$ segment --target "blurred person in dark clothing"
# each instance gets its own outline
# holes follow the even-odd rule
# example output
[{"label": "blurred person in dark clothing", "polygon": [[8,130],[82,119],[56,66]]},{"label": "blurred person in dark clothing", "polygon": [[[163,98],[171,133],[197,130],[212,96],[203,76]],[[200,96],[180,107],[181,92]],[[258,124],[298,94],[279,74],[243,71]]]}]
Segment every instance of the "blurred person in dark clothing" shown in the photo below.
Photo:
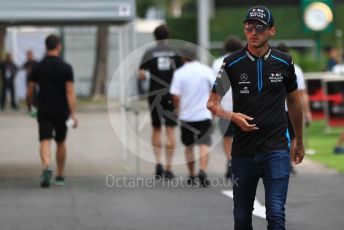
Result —
[{"label": "blurred person in dark clothing", "polygon": [[32,70],[37,63],[37,62],[34,57],[32,50],[28,50],[27,53],[27,61],[24,63],[23,68],[24,68],[26,72],[27,82],[26,80],[28,86],[29,83],[29,80]]},{"label": "blurred person in dark clothing", "polygon": [[344,129],[341,133],[339,138],[333,151],[335,155],[336,154],[344,154],[344,131]]},{"label": "blurred person in dark clothing", "polygon": [[6,99],[8,89],[10,91],[11,99],[11,105],[13,109],[17,109],[17,105],[15,101],[15,77],[18,70],[17,66],[15,65],[13,61],[12,54],[7,52],[6,56],[6,60],[2,63],[0,65],[0,70],[2,82],[1,104],[1,110],[5,110],[4,109],[6,105]]},{"label": "blurred person in dark clothing", "polygon": [[[32,69],[36,66],[38,62],[35,59],[32,50],[28,50],[27,53],[27,61],[24,63],[23,68],[25,70],[26,74],[26,82],[28,88],[30,78],[31,76]],[[38,93],[38,86],[36,86],[35,92],[33,98],[33,106],[37,107]]]},{"label": "blurred person in dark clothing", "polygon": [[335,66],[341,62],[339,53],[337,49],[331,46],[327,46],[324,48],[325,54],[326,54],[328,58],[326,64],[326,71],[332,71],[334,66]]},{"label": "blurred person in dark clothing", "polygon": [[[169,90],[174,71],[182,65],[180,56],[175,48],[170,45],[168,41],[170,34],[169,28],[165,25],[160,25],[153,32],[156,42],[155,46],[147,50],[143,56],[139,69],[139,80],[144,80],[149,79],[148,103],[151,116],[152,136],[151,137],[154,155],[156,160],[156,166],[155,177],[163,177],[166,179],[173,179],[174,175],[172,171],[172,164],[175,145],[174,129],[177,124],[175,109],[172,102],[172,96],[169,92]],[[161,159],[162,151],[165,151],[166,161],[165,167],[164,167]],[[163,133],[162,129],[164,125],[166,132],[166,141],[162,141]]]},{"label": "blurred person in dark clothing", "polygon": [[41,187],[44,188],[50,187],[50,181],[53,173],[50,167],[51,163],[51,151],[50,147],[52,138],[55,140],[57,146],[56,151],[57,171],[55,179],[56,185],[64,185],[66,182],[64,172],[67,154],[66,140],[68,128],[66,124],[71,123],[69,126],[77,127],[78,123],[76,112],[76,97],[74,87],[74,78],[72,66],[62,60],[60,56],[62,45],[59,37],[55,35],[49,35],[46,39],[45,43],[47,51],[46,57],[35,66],[32,71],[27,94],[27,104],[29,109],[31,108],[36,84],[40,89],[38,96],[38,111],[37,118],[39,129],[40,152],[41,160],[43,168],[41,182]]}]

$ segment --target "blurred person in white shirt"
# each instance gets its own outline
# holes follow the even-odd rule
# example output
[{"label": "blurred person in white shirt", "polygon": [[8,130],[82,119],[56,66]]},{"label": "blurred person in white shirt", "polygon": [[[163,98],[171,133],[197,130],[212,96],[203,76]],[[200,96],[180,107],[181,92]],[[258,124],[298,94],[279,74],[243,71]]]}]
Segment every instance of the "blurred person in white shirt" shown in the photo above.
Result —
[{"label": "blurred person in white shirt", "polygon": [[[298,93],[299,91],[301,101],[305,124],[308,126],[312,120],[312,118],[309,101],[309,97],[308,95],[303,72],[301,68],[301,67],[294,63],[294,67],[297,81],[298,89]],[[293,127],[290,120],[289,115],[288,116],[288,129],[290,137],[291,142],[290,145],[291,150],[295,148],[295,144],[296,144],[294,128]],[[288,53],[289,51],[288,47],[284,43],[280,43],[276,48],[278,50],[285,53]],[[295,175],[296,173],[291,161],[291,173]],[[287,114],[288,112],[288,108],[286,103],[285,107]]]},{"label": "blurred person in white shirt", "polygon": [[185,155],[189,172],[188,184],[193,185],[196,181],[195,166],[194,147],[198,144],[200,155],[200,169],[198,175],[199,182],[202,187],[206,187],[210,185],[206,172],[209,158],[209,147],[211,144],[212,118],[212,114],[207,108],[207,101],[211,93],[212,86],[215,79],[215,75],[212,70],[212,69],[196,60],[196,52],[190,48],[185,48],[183,52],[182,58],[184,65],[175,71],[173,77],[170,89],[170,93],[172,94],[173,102],[178,114],[178,118],[181,122],[181,136],[182,142],[185,147]]}]

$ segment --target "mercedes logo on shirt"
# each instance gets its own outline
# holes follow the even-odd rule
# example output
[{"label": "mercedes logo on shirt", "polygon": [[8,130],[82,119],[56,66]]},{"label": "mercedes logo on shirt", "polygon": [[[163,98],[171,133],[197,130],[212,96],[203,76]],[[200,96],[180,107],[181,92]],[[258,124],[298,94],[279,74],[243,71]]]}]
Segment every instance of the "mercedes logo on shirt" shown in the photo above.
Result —
[{"label": "mercedes logo on shirt", "polygon": [[246,73],[242,73],[240,76],[239,86],[240,85],[248,85],[252,83],[250,82],[247,74]]},{"label": "mercedes logo on shirt", "polygon": [[248,79],[248,75],[246,73],[242,73],[244,74],[241,74],[240,79],[242,82],[246,82]]}]

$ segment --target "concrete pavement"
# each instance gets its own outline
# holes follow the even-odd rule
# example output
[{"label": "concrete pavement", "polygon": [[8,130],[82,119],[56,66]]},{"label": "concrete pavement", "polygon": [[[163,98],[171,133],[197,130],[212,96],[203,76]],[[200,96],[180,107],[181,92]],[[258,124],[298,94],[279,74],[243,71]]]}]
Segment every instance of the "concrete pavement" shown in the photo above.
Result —
[{"label": "concrete pavement", "polygon": [[[40,189],[37,184],[40,173],[36,122],[23,113],[0,113],[0,142],[1,146],[0,163],[0,225],[3,230],[77,229],[156,230],[164,229],[168,230],[181,229],[190,230],[233,229],[232,199],[222,194],[222,190],[230,190],[231,186],[216,186],[206,189],[188,188],[179,183],[174,187],[163,186],[160,181],[155,186],[137,187],[110,186],[106,178],[124,178],[136,180],[136,156],[129,153],[124,160],[122,150],[122,144],[111,126],[106,112],[88,112],[79,114],[80,128],[69,132],[69,150],[67,166],[68,185],[64,187],[53,186],[49,189]],[[344,176],[310,161],[306,162],[296,170],[300,173],[295,177],[291,178],[287,204],[287,229],[319,230],[324,229],[338,230],[343,228],[344,222],[342,215],[344,211]],[[209,168],[209,175],[220,182],[224,173],[225,159],[219,144],[212,153]],[[145,160],[140,160],[140,173],[143,178],[149,181],[155,165]],[[254,229],[266,229],[266,221],[257,217],[253,217]],[[173,170],[177,176],[187,176],[185,165],[176,165]],[[256,198],[264,205],[264,193],[260,182]],[[142,130],[147,139],[142,141],[149,141],[149,125]],[[175,153],[182,156],[182,151]]]}]

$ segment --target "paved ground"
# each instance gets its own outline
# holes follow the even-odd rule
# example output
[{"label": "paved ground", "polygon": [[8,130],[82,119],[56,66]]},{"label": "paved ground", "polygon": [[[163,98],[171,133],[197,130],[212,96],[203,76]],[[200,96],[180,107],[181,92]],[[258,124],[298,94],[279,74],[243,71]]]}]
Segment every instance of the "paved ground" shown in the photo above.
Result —
[{"label": "paved ground", "polygon": [[[176,186],[159,183],[145,187],[128,184],[124,189],[122,178],[126,177],[129,182],[136,178],[136,156],[129,153],[125,156],[122,151],[122,144],[110,125],[107,112],[85,112],[80,114],[80,128],[69,132],[69,152],[67,169],[68,185],[64,187],[53,187],[45,191],[38,187],[38,179],[40,172],[36,127],[36,123],[23,113],[0,113],[0,120],[0,220],[0,230],[80,229],[153,230],[168,230],[181,229],[188,230],[233,229],[232,199],[222,194],[222,190],[230,190],[231,186],[216,186],[206,189],[184,187],[180,179]],[[299,174],[291,179],[287,208],[287,229],[317,230],[324,229],[336,230],[343,229],[344,223],[343,215],[344,211],[344,176],[310,161],[306,161],[298,170]],[[219,144],[212,153],[209,169],[210,176],[220,181],[223,173],[225,160]],[[145,160],[140,160],[140,174],[147,183],[151,183],[152,163]],[[254,229],[266,229],[265,219],[254,217]],[[149,129],[143,126],[142,131],[143,140],[140,141],[140,146],[149,140]],[[179,165],[175,167],[176,176],[186,176],[185,165]],[[259,185],[257,199],[264,204],[263,188]],[[181,159],[182,153],[179,149],[176,158]],[[130,144],[136,143],[130,136]],[[145,153],[144,147],[140,148],[140,152]],[[117,179],[117,186],[112,184]],[[118,120],[120,115],[114,114]],[[139,120],[145,120],[143,115]]]}]

